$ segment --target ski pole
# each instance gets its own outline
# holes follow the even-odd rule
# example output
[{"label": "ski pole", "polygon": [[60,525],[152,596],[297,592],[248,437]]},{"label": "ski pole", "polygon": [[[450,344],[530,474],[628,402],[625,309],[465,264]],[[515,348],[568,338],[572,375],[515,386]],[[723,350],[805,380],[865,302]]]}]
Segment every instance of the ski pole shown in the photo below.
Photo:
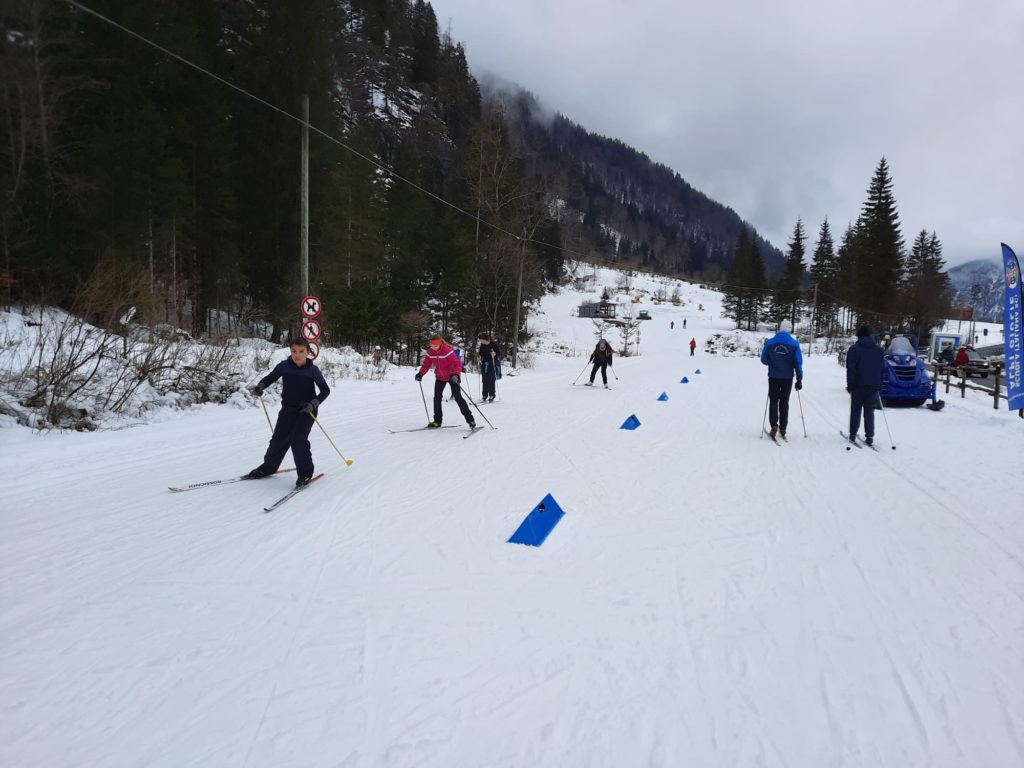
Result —
[{"label": "ski pole", "polygon": [[461,381],[458,385],[459,389],[466,395],[470,402],[473,406],[479,412],[481,416],[487,423],[493,429],[497,429],[487,418],[485,414],[479,409],[478,405],[474,402],[469,394],[465,389],[461,387]]},{"label": "ski pole", "polygon": [[340,451],[331,439],[322,425],[318,420],[314,414],[310,414],[314,421],[320,428],[323,432],[325,436],[348,467],[351,466],[354,460],[347,459]]},{"label": "ski pole", "polygon": [[613,367],[610,363],[608,367],[610,371],[611,370],[616,381],[620,380],[619,379],[619,378],[615,372]]},{"label": "ski pole", "polygon": [[591,364],[589,359],[585,364],[583,368],[577,376],[573,382],[575,386],[578,380],[583,374],[587,368]]},{"label": "ski pole", "polygon": [[425,395],[423,391],[422,381],[420,379],[419,384],[421,392],[421,398],[422,398],[425,410],[428,420],[432,420],[430,414],[426,404]]},{"label": "ski pole", "polygon": [[766,401],[764,414],[762,424],[762,430],[759,436],[759,439],[762,439],[765,433],[765,427],[767,416],[769,400],[770,396],[766,396]]},{"label": "ski pole", "polygon": [[804,437],[807,438],[806,425],[804,417],[804,412],[802,406],[802,400],[800,394],[800,390],[797,390],[798,403],[799,405],[802,424],[803,425]]},{"label": "ski pole", "polygon": [[885,412],[884,403],[879,393],[878,402],[883,414],[883,419],[885,423],[890,442],[891,448],[892,450],[896,450],[896,447],[892,439],[891,431],[890,431]]},{"label": "ski pole", "polygon": [[262,395],[258,395],[259,399],[262,406],[270,428],[272,435],[273,433],[273,426],[269,417],[269,413],[268,412],[264,401]]}]

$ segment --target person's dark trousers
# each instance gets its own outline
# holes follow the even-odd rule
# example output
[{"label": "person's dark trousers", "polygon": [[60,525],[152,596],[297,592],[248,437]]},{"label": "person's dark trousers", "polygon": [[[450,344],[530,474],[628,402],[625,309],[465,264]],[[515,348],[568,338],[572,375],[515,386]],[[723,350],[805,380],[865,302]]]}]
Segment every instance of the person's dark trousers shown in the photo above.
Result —
[{"label": "person's dark trousers", "polygon": [[874,407],[878,397],[879,388],[861,386],[851,388],[851,405],[849,431],[851,437],[856,436],[860,425],[862,410],[863,414],[865,437],[873,439],[875,431],[874,426]]},{"label": "person's dark trousers", "polygon": [[288,450],[291,449],[296,466],[298,476],[311,477],[315,471],[308,437],[314,422],[309,415],[302,413],[297,409],[291,410],[281,409],[261,468],[269,475],[278,470]]},{"label": "person's dark trousers", "polygon": [[441,381],[435,380],[435,384],[433,404],[434,408],[434,415],[433,419],[437,424],[441,424],[443,416],[442,407],[442,402],[444,390],[446,385],[451,384],[451,388],[452,394],[462,413],[467,422],[473,421],[472,414],[467,404],[462,396],[460,388],[455,382]]},{"label": "person's dark trousers", "polygon": [[691,348],[690,350],[690,354],[691,356],[695,356],[695,348]]},{"label": "person's dark trousers", "polygon": [[496,370],[493,362],[484,362],[482,365],[482,399],[493,398],[496,396]]},{"label": "person's dark trousers", "polygon": [[778,427],[782,432],[786,431],[788,423],[789,400],[792,384],[792,379],[773,379],[769,378],[769,420],[772,428]]},{"label": "person's dark trousers", "polygon": [[598,371],[600,368],[603,382],[606,386],[608,380],[606,371],[607,363],[595,362],[590,377],[590,383],[594,382]]}]

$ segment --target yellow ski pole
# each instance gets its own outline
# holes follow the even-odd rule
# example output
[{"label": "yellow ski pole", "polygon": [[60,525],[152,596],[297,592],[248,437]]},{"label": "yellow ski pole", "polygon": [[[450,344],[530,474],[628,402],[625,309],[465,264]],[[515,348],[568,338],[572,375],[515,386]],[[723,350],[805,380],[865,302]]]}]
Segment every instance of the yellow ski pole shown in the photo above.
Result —
[{"label": "yellow ski pole", "polygon": [[264,411],[272,434],[273,434],[273,426],[270,419],[265,403],[261,395],[258,395],[259,399]]},{"label": "yellow ski pole", "polygon": [[353,460],[348,459],[344,456],[331,439],[322,425],[318,420],[314,414],[310,414],[314,421],[320,428],[323,432],[325,436],[348,467],[353,464]]}]

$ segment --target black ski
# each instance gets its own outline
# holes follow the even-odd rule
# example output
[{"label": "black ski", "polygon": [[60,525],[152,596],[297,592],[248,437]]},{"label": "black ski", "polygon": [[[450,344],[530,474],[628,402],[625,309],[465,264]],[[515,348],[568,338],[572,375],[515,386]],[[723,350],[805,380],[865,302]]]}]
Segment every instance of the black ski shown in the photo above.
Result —
[{"label": "black ski", "polygon": [[423,427],[410,429],[398,430],[393,430],[389,429],[389,432],[393,434],[405,433],[435,429],[457,428],[461,425],[443,425],[439,427]]},{"label": "black ski", "polygon": [[[169,487],[170,492],[181,492],[222,485],[255,479],[263,479],[261,478],[251,478],[247,475],[219,480],[196,483],[180,487]],[[294,472],[295,468],[279,469],[276,474]]]},{"label": "black ski", "polygon": [[848,451],[851,447],[855,447],[862,450],[864,446],[854,438],[852,441],[849,436],[844,431],[840,430],[839,432],[846,442]]},{"label": "black ski", "polygon": [[293,488],[290,492],[269,506],[264,508],[264,512],[268,513],[278,508],[286,502],[321,478],[324,477],[325,473],[321,473],[309,479],[311,480],[306,485]]}]

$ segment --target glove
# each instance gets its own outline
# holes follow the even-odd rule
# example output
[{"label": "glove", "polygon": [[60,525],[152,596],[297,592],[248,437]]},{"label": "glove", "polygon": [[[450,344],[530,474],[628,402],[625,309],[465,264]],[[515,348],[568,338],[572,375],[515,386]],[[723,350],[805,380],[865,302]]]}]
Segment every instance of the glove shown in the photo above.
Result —
[{"label": "glove", "polygon": [[802,388],[802,380],[797,380],[795,385],[795,389],[799,392]]},{"label": "glove", "polygon": [[414,377],[417,382],[418,382],[422,381],[423,375],[422,373],[416,373]]},{"label": "glove", "polygon": [[250,391],[258,397],[263,395],[264,389],[261,385],[257,384],[252,386]]},{"label": "glove", "polygon": [[449,380],[457,385],[459,385],[461,379],[459,374],[453,374],[450,378]]},{"label": "glove", "polygon": [[320,402],[316,397],[307,402],[300,411],[300,412],[311,416],[315,416]]}]

